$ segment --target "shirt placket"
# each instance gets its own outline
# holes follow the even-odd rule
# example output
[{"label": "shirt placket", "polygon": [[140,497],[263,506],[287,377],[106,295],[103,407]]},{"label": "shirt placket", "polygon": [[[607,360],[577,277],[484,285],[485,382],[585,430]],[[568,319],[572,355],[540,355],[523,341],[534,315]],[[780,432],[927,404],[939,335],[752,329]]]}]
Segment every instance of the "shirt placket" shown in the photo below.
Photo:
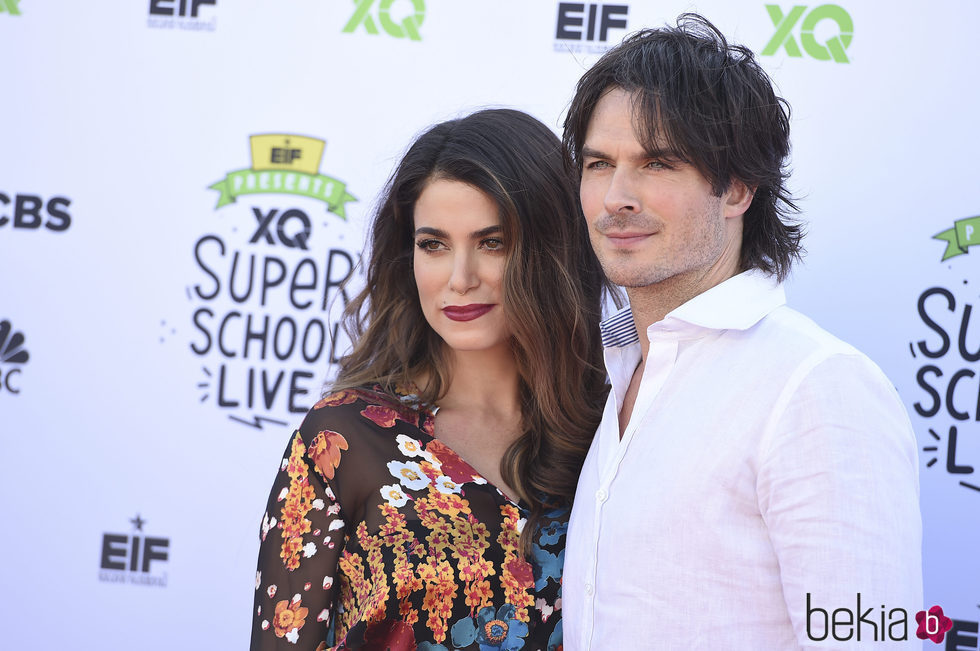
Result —
[{"label": "shirt placket", "polygon": [[[585,614],[586,623],[583,648],[587,650],[593,649],[595,601],[599,587],[597,574],[599,547],[605,518],[623,521],[628,513],[616,513],[616,506],[628,507],[629,494],[633,491],[627,480],[618,485],[616,479],[623,460],[635,433],[646,419],[647,414],[659,394],[676,362],[678,347],[677,339],[671,337],[657,340],[652,339],[638,394],[630,420],[621,440],[619,440],[617,401],[609,401],[606,410],[612,409],[612,414],[604,414],[600,435],[603,441],[618,440],[614,455],[599,468],[599,483],[593,497],[594,502],[592,551],[584,588],[586,605]],[[607,506],[613,493],[618,497],[621,490],[627,502],[614,503],[611,508]],[[620,390],[626,391],[629,380]]]}]

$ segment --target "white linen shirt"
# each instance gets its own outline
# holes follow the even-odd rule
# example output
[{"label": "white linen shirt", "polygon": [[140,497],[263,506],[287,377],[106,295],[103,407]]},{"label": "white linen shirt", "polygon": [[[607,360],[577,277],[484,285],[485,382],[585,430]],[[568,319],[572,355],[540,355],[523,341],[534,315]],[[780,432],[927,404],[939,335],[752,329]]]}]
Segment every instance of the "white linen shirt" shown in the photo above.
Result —
[{"label": "white linen shirt", "polygon": [[[887,638],[880,621],[898,638],[903,628],[889,628],[898,608],[908,611],[907,643],[889,643],[886,648],[921,649],[914,616],[921,607],[921,542],[916,445],[909,420],[893,386],[871,360],[785,305],[784,289],[759,271],[736,275],[682,305],[648,328],[650,350],[632,415],[620,440],[618,414],[642,352],[628,307],[602,324],[605,360],[612,386],[601,423],[583,467],[570,522],[563,580],[564,649],[708,649],[773,651],[806,648],[865,648]],[[820,612],[812,609],[808,635],[807,594],[813,609],[855,611],[859,593],[861,605],[848,641],[812,641],[828,632],[845,638],[846,625],[826,632]]]}]

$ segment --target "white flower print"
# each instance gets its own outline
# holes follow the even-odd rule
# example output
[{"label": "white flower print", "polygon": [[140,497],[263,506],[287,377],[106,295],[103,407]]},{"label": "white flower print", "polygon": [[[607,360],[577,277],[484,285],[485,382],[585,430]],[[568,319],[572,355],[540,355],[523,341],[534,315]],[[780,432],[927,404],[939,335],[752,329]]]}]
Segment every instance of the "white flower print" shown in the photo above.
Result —
[{"label": "white flower print", "polygon": [[422,449],[421,443],[415,439],[403,434],[396,435],[399,451],[407,457],[419,457],[433,463],[432,454]]},{"label": "white flower print", "polygon": [[286,634],[285,637],[291,644],[296,644],[298,640],[298,628],[294,628]]},{"label": "white flower print", "polygon": [[303,548],[304,557],[309,558],[313,556],[317,553],[317,548],[314,542],[308,542]]},{"label": "white flower print", "polygon": [[444,494],[449,494],[454,493],[459,494],[462,487],[454,482],[446,475],[440,475],[433,486],[440,492]]},{"label": "white flower print", "polygon": [[395,461],[389,461],[387,466],[392,476],[398,479],[403,486],[407,489],[415,491],[423,489],[430,484],[430,480],[424,473],[418,463],[414,462],[408,462],[404,463]]},{"label": "white flower print", "polygon": [[400,485],[396,484],[383,486],[380,490],[381,494],[388,504],[395,507],[402,507],[408,502],[408,496],[405,494]]}]

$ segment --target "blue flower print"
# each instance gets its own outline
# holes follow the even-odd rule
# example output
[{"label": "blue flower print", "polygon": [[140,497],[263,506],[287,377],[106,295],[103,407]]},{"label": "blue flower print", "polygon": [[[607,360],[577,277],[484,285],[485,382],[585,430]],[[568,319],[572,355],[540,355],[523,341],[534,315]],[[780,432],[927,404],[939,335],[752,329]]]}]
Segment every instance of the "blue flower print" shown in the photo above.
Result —
[{"label": "blue flower print", "polygon": [[533,560],[532,567],[535,580],[535,590],[540,592],[547,586],[549,578],[553,578],[557,581],[561,581],[565,550],[563,549],[557,556],[540,548],[537,544],[532,545],[533,553]]},{"label": "blue flower print", "polygon": [[558,543],[562,537],[566,534],[568,526],[568,521],[552,520],[548,525],[541,528],[540,545],[552,545]]},{"label": "blue flower print", "polygon": [[[562,621],[559,620],[548,641],[547,651],[560,651],[563,646],[563,632]],[[419,647],[419,651],[421,651],[421,647]]]},{"label": "blue flower print", "polygon": [[422,641],[417,647],[417,651],[450,651],[448,648],[441,644],[437,644],[426,641]]},{"label": "blue flower print", "polygon": [[491,605],[480,610],[475,621],[471,617],[464,618],[454,624],[451,630],[453,646],[466,647],[475,641],[479,643],[480,651],[516,651],[524,646],[524,638],[529,632],[527,624],[516,619],[516,607],[506,603],[495,612]]}]

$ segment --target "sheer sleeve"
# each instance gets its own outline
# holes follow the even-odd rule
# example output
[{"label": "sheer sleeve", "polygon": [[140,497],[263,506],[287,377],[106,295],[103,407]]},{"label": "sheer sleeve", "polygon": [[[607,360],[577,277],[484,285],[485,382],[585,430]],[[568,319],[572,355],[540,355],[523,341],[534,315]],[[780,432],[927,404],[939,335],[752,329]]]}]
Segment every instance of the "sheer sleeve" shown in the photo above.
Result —
[{"label": "sheer sleeve", "polygon": [[328,632],[336,601],[337,588],[335,579],[340,555],[344,547],[347,529],[338,500],[331,485],[343,451],[347,446],[345,438],[340,433],[316,427],[308,416],[305,423],[290,439],[274,482],[262,521],[250,648],[254,651],[278,649],[309,651],[326,648]]}]

